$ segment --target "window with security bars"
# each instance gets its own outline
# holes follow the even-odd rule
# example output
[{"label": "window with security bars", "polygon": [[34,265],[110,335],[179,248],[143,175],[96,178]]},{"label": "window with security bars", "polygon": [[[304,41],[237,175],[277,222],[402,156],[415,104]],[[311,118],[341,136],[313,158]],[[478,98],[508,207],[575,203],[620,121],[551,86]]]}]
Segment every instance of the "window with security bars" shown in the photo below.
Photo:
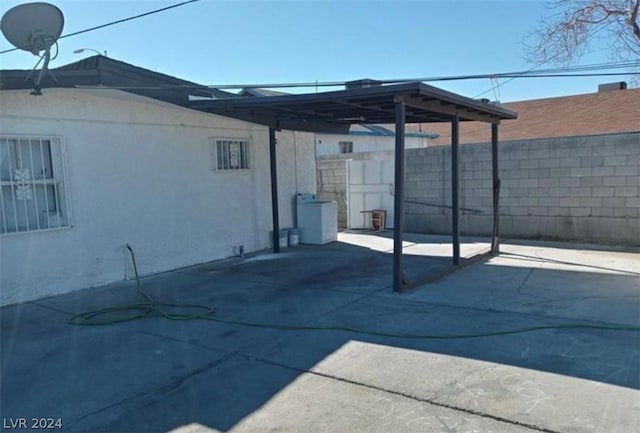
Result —
[{"label": "window with security bars", "polygon": [[0,185],[1,189],[0,200],[0,234],[6,234],[68,227],[70,223],[65,179],[61,140],[57,138],[21,137],[0,136]]},{"label": "window with security bars", "polygon": [[339,152],[343,154],[346,153],[353,153],[353,142],[351,141],[339,141],[338,146],[339,144]]},{"label": "window with security bars", "polygon": [[213,166],[218,170],[246,170],[250,169],[250,162],[249,141],[247,140],[231,139],[212,139],[212,153],[214,157]]}]

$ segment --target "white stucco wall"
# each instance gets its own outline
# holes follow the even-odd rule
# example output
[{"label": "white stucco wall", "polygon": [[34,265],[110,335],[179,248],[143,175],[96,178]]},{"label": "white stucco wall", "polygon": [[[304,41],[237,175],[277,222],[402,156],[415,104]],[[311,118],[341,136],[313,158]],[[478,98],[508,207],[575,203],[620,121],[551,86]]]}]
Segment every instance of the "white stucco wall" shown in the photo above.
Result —
[{"label": "white stucco wall", "polygon": [[[0,93],[0,132],[4,135],[60,136],[65,144],[72,226],[68,229],[0,235],[0,306],[120,280],[132,273],[124,245],[128,243],[135,249],[141,274],[148,274],[232,256],[240,244],[249,252],[270,247],[271,210],[268,144],[268,131],[265,127],[198,112],[113,90],[46,89],[43,96],[33,97],[26,91],[4,91]],[[285,131],[278,134],[278,170],[281,227],[293,226],[296,220],[293,198],[297,192],[315,191],[315,163],[313,135]],[[251,139],[251,170],[243,172],[220,172],[211,169],[210,137]]]},{"label": "white stucco wall", "polygon": [[314,153],[314,145],[313,134],[293,131],[282,131],[277,133],[277,168],[279,183],[279,192],[278,197],[280,212],[280,228],[297,227],[295,197],[296,193],[317,193],[316,178],[316,161]]},{"label": "white stucco wall", "polygon": [[[339,154],[339,141],[353,141],[353,153],[368,152],[389,151],[395,149],[395,136],[374,136],[352,135],[330,134],[317,134],[316,138],[317,142],[316,149],[317,156]],[[405,148],[422,148],[427,147],[428,138],[418,137],[405,137]]]}]

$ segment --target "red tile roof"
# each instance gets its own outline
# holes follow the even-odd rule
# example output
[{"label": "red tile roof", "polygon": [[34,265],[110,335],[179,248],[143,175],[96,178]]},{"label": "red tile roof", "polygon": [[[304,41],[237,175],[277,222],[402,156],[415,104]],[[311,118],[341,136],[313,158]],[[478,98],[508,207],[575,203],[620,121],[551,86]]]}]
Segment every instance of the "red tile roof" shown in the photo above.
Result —
[{"label": "red tile roof", "polygon": [[[640,131],[640,88],[633,89],[604,91],[598,93],[513,102],[500,104],[506,108],[518,113],[518,119],[502,121],[499,130],[500,141],[539,138],[590,135],[621,132],[633,132]],[[478,122],[460,122],[460,143],[490,142],[490,125]],[[429,145],[441,145],[450,144],[451,128],[449,123],[430,123],[421,125],[421,130],[441,135],[438,139],[429,140]],[[407,132],[419,131],[420,124],[407,125]]]}]

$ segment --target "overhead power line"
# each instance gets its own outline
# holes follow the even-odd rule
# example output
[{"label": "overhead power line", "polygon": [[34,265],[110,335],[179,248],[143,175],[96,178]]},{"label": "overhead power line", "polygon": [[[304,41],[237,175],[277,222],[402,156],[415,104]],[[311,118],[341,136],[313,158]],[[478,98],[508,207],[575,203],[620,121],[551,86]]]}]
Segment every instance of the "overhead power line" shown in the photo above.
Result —
[{"label": "overhead power line", "polygon": [[[499,78],[538,78],[561,77],[597,76],[616,75],[631,75],[639,73],[628,69],[631,68],[640,68],[640,61],[614,63],[613,62],[576,66],[541,69],[534,71],[531,69],[523,71],[507,72],[487,74],[475,74],[444,76],[422,77],[389,79],[375,80],[377,82],[383,84],[394,84],[410,82],[417,82],[455,81],[476,79]],[[343,86],[348,83],[345,81],[337,81],[319,82],[308,82],[286,83],[233,84],[207,85],[208,88],[224,89],[253,88],[286,88],[309,87],[332,87]],[[626,71],[615,73],[610,72],[608,73],[602,72],[597,74],[593,73],[589,74],[588,71],[603,71],[616,70],[619,69],[627,69]],[[577,72],[586,72],[583,74],[577,74]]]},{"label": "overhead power line", "polygon": [[[640,71],[640,61],[630,61],[617,63],[611,62],[587,65],[545,69],[540,69],[536,70],[539,65],[536,65],[523,73],[526,76],[514,75],[505,81],[496,85],[489,89],[474,96],[473,98],[477,98],[491,92],[496,90],[514,80],[517,78],[522,78],[540,74],[540,77],[544,77],[543,73],[562,72],[571,72],[584,71],[603,70],[627,68],[633,68],[637,70],[621,74],[623,75],[637,75]],[[585,75],[578,75],[580,76],[600,76],[602,75]],[[563,75],[569,77],[573,75]],[[505,76],[501,76],[497,74],[501,77],[506,78]],[[602,76],[608,75],[609,74],[603,74]]]},{"label": "overhead power line", "polygon": [[[640,68],[640,60],[635,62],[605,63],[568,67],[535,70],[537,66],[525,71],[501,73],[468,75],[411,78],[399,79],[375,80],[383,84],[389,84],[419,81],[423,82],[468,80],[473,79],[491,79],[496,81],[496,86],[475,96],[475,98],[491,91],[495,91],[500,87],[517,78],[540,78],[604,76],[637,75]],[[201,88],[206,87],[220,89],[255,88],[286,88],[309,87],[330,87],[343,86],[348,83],[343,81],[323,82],[316,82],[309,83],[273,83],[251,84],[234,84],[199,86],[195,85],[175,85],[124,87],[109,87],[120,89],[185,88]],[[75,36],[115,25],[201,1],[202,0],[187,0],[182,2],[89,28],[63,35],[59,39]],[[568,74],[570,72],[600,71],[633,67],[636,71],[628,71],[617,73],[579,73]],[[16,51],[21,48],[12,48],[0,52],[0,54]],[[502,83],[497,83],[498,78],[509,78]],[[100,88],[109,88],[101,86]]]},{"label": "overhead power line", "polygon": [[[495,89],[492,82],[492,88],[473,96],[474,100],[492,91],[496,92],[494,91],[498,90],[499,92],[500,87],[501,87],[512,81],[516,79],[516,77],[512,77],[507,80],[502,82],[503,83],[498,83],[498,80],[499,79],[495,78],[496,84]],[[530,73],[532,72],[539,67],[542,66],[542,63],[538,63],[525,72]],[[497,97],[496,100],[498,99]]]},{"label": "overhead power line", "polygon": [[[221,90],[230,89],[263,89],[286,88],[323,87],[340,87],[349,83],[346,81],[328,81],[326,82],[313,82],[283,83],[237,84],[213,84],[209,85],[189,84],[166,84],[151,86],[105,86],[79,85],[75,87],[86,89],[97,89],[136,90],[188,89],[194,89],[198,90],[211,89]],[[601,72],[567,73],[527,74],[520,74],[516,72],[499,74],[498,76],[502,78],[558,78],[591,77],[621,76],[635,74],[631,71],[623,72]],[[418,81],[424,82],[443,81],[471,80],[478,79],[495,78],[497,74],[488,74],[484,75],[466,75],[447,77],[436,77],[410,78],[390,80],[375,80],[382,84],[395,84],[410,83]]]},{"label": "overhead power line", "polygon": [[[189,4],[201,1],[202,0],[188,0],[182,2],[140,14],[121,19],[104,24],[78,31],[68,34],[62,35],[59,39],[66,38],[93,31],[141,18],[147,16],[162,12]],[[12,48],[0,52],[2,54],[19,50],[21,48]]]}]

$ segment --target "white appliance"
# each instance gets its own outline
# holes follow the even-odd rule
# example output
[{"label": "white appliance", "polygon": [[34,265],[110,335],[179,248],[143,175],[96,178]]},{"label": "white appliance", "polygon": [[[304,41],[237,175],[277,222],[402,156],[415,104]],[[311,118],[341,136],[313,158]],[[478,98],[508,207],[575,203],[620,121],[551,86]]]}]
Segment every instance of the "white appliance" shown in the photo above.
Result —
[{"label": "white appliance", "polygon": [[318,201],[316,194],[297,194],[297,222],[299,233],[299,242],[303,244],[309,244],[322,245],[337,240],[337,206],[336,202],[330,201]]}]

